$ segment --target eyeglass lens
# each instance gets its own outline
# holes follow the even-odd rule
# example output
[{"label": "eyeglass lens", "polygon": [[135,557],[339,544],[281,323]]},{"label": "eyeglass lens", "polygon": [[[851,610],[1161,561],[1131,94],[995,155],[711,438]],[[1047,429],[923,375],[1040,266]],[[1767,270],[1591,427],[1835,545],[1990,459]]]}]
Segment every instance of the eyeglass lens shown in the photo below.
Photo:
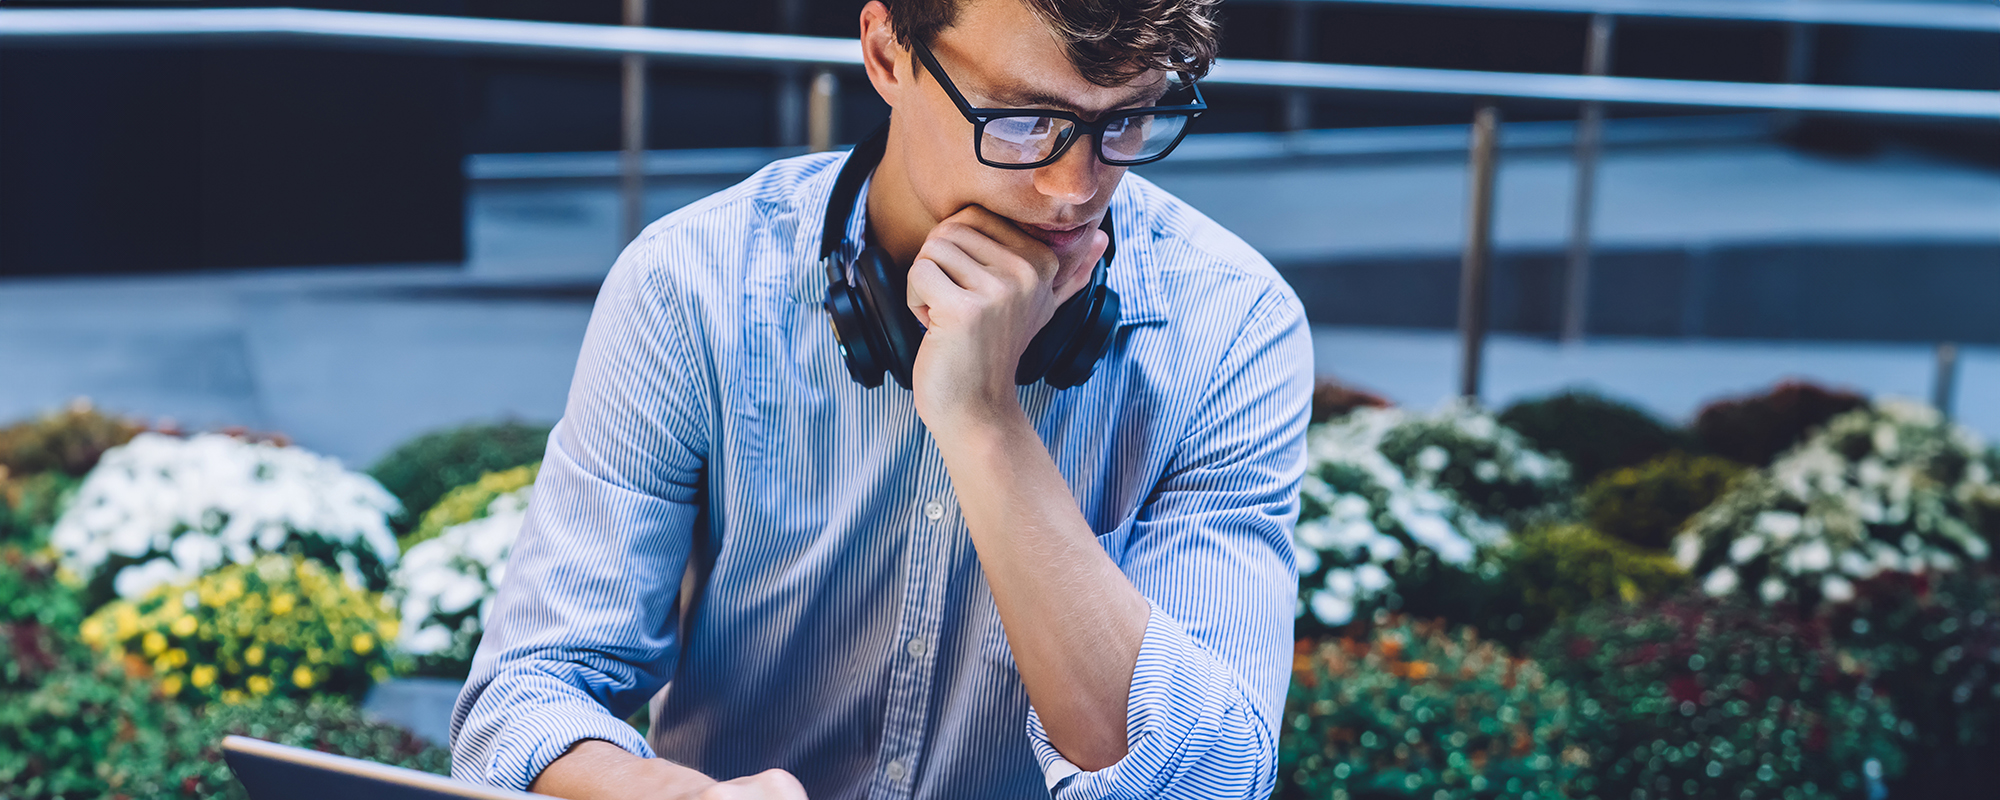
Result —
[{"label": "eyeglass lens", "polygon": [[[1010,116],[992,119],[986,123],[980,143],[980,156],[990,162],[1013,164],[1030,164],[1048,159],[1063,143],[1078,134],[1074,121],[1056,117],[1026,116]],[[1138,162],[1156,156],[1175,143],[1190,118],[1184,114],[1140,115],[1119,118],[1108,124],[1096,143],[1105,161],[1112,162]]]}]

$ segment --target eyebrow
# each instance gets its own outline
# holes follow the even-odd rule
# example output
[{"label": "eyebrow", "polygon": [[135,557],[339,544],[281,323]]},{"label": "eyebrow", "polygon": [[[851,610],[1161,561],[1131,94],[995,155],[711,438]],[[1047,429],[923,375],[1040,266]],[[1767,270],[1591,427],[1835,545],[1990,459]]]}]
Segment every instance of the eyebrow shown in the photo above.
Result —
[{"label": "eyebrow", "polygon": [[[1029,89],[1012,88],[993,92],[988,95],[991,100],[1012,107],[1046,106],[1083,115],[1091,114],[1092,110],[1084,109],[1062,98],[1042,92]],[[1129,94],[1103,112],[1131,107],[1140,101],[1150,99],[1155,102],[1164,97],[1172,82],[1163,80],[1156,85],[1142,88]]]}]

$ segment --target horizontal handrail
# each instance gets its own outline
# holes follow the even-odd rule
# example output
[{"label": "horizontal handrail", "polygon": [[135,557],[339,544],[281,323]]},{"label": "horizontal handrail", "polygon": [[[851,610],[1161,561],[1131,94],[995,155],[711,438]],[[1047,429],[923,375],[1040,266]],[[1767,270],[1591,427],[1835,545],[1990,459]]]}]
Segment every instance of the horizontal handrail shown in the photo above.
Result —
[{"label": "horizontal handrail", "polygon": [[1884,2],[1880,0],[1284,0],[1319,5],[1345,4],[1612,15],[1617,16],[1815,24],[1990,32],[2000,32],[2000,5],[1956,2]]},{"label": "horizontal handrail", "polygon": [[1615,103],[1809,111],[1879,115],[2000,119],[2000,92],[1798,84],[1777,84],[1530,73],[1513,73],[1294,62],[1232,60],[1218,61],[1207,82],[1215,84],[1359,91],[1374,91]]},{"label": "horizontal handrail", "polygon": [[854,39],[477,18],[283,8],[216,9],[0,9],[0,37],[51,41],[107,38],[214,39],[273,41],[328,40],[385,44],[434,45],[601,56],[635,53],[666,59],[708,62],[861,65],[860,50]]},{"label": "horizontal handrail", "polygon": [[[297,9],[28,10],[0,9],[0,39],[57,41],[123,38],[274,41],[322,41],[447,46],[604,56],[638,53],[663,59],[709,63],[851,66],[860,64],[859,44],[853,39]],[[1770,109],[1901,116],[2000,119],[2000,93],[1959,90],[1723,82],[1497,72],[1230,59],[1218,62],[1208,81],[1214,85],[1429,94],[1639,104]]]}]

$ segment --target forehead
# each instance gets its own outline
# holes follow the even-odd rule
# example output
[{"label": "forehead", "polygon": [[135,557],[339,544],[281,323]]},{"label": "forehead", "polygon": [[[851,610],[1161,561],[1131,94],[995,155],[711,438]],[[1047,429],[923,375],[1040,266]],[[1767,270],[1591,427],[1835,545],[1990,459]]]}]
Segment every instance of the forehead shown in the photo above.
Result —
[{"label": "forehead", "polygon": [[1069,61],[1060,41],[1039,16],[1020,0],[965,0],[951,26],[939,32],[929,46],[961,90],[971,99],[1008,106],[1049,106],[1084,112],[1100,111],[1158,99],[1168,84],[1162,71],[1147,72],[1122,85],[1105,87],[1087,81]]}]

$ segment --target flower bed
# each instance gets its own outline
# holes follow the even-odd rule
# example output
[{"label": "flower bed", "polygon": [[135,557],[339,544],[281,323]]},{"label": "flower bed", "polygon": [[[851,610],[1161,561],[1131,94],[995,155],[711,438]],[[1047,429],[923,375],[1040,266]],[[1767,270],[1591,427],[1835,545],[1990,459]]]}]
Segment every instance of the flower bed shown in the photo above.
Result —
[{"label": "flower bed", "polygon": [[251,442],[218,433],[185,439],[147,432],[106,453],[82,484],[50,536],[68,569],[82,577],[93,605],[111,598],[138,599],[160,585],[190,581],[225,563],[246,564],[262,553],[287,552],[321,560],[376,591],[385,587],[399,550],[387,522],[398,502],[370,478],[343,469],[337,461],[298,448]]}]

